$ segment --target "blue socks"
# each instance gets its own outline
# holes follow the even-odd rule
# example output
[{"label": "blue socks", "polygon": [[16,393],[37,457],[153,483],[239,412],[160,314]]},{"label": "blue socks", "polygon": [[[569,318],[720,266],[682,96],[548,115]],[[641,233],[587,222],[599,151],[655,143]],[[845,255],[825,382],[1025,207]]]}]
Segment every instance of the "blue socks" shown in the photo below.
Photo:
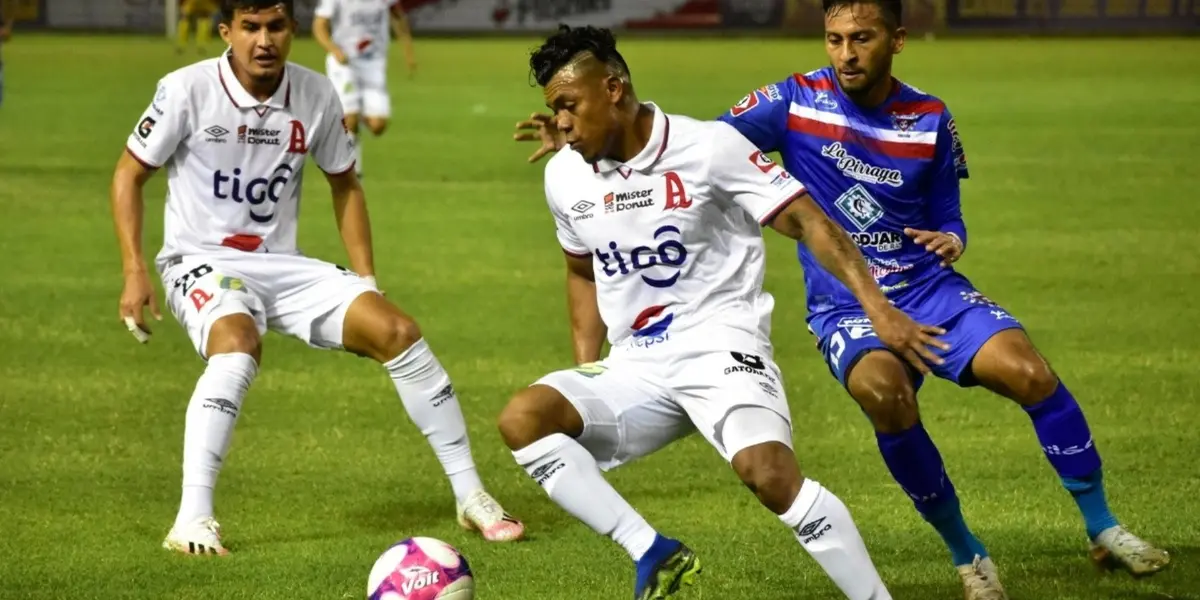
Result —
[{"label": "blue socks", "polygon": [[987,558],[988,554],[981,542],[974,536],[966,525],[954,487],[945,471],[941,456],[922,424],[918,422],[915,426],[899,434],[876,433],[877,442],[884,460],[895,480],[913,501],[916,508],[925,520],[930,523],[941,536],[949,549],[955,565],[970,564],[976,555]]},{"label": "blue socks", "polygon": [[1107,503],[1102,480],[1101,459],[1095,447],[1087,422],[1077,402],[1061,381],[1054,393],[1042,402],[1025,408],[1032,421],[1038,438],[1049,461],[1060,477],[1064,486],[1074,498],[1084,519],[1089,538],[1094,539],[1099,533],[1118,524]]}]

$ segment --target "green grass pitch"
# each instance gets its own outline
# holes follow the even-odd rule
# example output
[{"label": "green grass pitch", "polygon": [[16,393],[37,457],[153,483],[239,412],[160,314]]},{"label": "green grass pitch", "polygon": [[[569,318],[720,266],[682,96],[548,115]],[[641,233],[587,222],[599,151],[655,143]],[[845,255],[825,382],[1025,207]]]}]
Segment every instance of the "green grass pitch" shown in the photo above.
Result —
[{"label": "green grass pitch", "polygon": [[[148,346],[138,346],[116,319],[122,278],[107,201],[111,167],[161,75],[195,57],[178,57],[163,39],[28,36],[4,47],[8,96],[0,112],[0,282],[0,597],[13,599],[136,598],[302,599],[363,598],[369,565],[390,543],[412,535],[436,536],[462,548],[476,571],[480,600],[591,600],[629,597],[633,570],[621,550],[560,511],[512,461],[493,424],[512,391],[570,362],[560,256],[542,194],[540,168],[524,161],[533,148],[511,142],[512,124],[542,106],[540,90],[529,87],[525,53],[535,40],[417,41],[421,72],[410,82],[399,59],[391,69],[396,121],[384,138],[365,140],[368,193],[380,281],[390,297],[415,315],[459,388],[481,471],[494,494],[529,525],[530,542],[493,546],[456,528],[448,485],[423,438],[412,428],[380,367],[350,356],[313,350],[273,334],[266,340],[263,370],[249,395],[216,496],[232,555],[226,561],[171,555],[159,547],[177,507],[183,412],[202,365],[169,314]],[[971,247],[959,265],[986,293],[1016,313],[1083,403],[1107,466],[1109,497],[1126,525],[1173,551],[1173,568],[1150,580],[1098,575],[1087,561],[1082,521],[1046,462],[1023,411],[986,393],[931,381],[922,394],[924,416],[962,495],[968,519],[993,552],[1014,600],[1140,600],[1200,597],[1200,536],[1196,310],[1200,206],[1196,199],[1200,46],[1195,40],[1012,41],[914,41],[898,61],[898,76],[947,100],[964,137],[973,175],[963,194]],[[768,288],[778,297],[773,326],[803,469],[845,499],[897,600],[955,599],[962,593],[943,546],[886,473],[866,420],[829,375],[805,328],[801,276],[791,243],[770,231]],[[611,475],[614,485],[662,531],[686,539],[707,567],[690,599],[836,599],[838,593],[772,514],[759,507],[713,450],[691,438]],[[751,89],[825,64],[820,40],[629,41],[624,45],[640,95],[678,113],[714,117]],[[300,238],[307,254],[343,260],[322,177],[309,172]],[[162,173],[147,187],[146,252],[161,243]],[[314,42],[297,40],[293,60],[318,69],[323,63]]]}]

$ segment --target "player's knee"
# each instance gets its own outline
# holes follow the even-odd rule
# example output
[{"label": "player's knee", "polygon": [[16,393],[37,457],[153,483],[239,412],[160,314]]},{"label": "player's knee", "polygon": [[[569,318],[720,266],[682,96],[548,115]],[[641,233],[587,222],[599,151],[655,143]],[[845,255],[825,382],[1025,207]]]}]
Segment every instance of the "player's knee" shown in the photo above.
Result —
[{"label": "player's knee", "polygon": [[396,314],[389,317],[387,323],[379,334],[378,346],[377,351],[378,355],[388,360],[401,354],[420,340],[423,335],[417,323],[412,319],[405,315]]},{"label": "player's knee", "polygon": [[369,130],[373,135],[378,136],[384,133],[388,127],[388,120],[381,118],[369,118],[365,121]]},{"label": "player's knee", "polygon": [[731,462],[733,468],[741,480],[755,495],[765,507],[777,514],[784,514],[790,508],[799,492],[803,479],[793,453],[789,447],[779,442],[768,442],[741,450],[733,458]]},{"label": "player's knee", "polygon": [[248,354],[261,364],[261,338],[253,318],[245,314],[234,314],[220,318],[210,326],[205,351],[205,355],[210,357],[219,354],[239,353]]},{"label": "player's knee", "polygon": [[911,378],[902,365],[897,360],[895,365],[888,365],[881,362],[873,365],[858,365],[852,373],[848,387],[851,394],[871,420],[877,431],[884,433],[899,433],[912,427],[920,420],[915,391]]},{"label": "player's knee", "polygon": [[1039,403],[1052,395],[1059,385],[1059,379],[1045,360],[1035,353],[1028,356],[1023,356],[1014,363],[1011,368],[1013,372],[1009,379],[1012,383],[1014,400],[1023,405],[1031,405]]},{"label": "player's knee", "polygon": [[582,433],[583,425],[582,418],[578,412],[563,395],[552,387],[541,385],[533,385],[522,390],[513,397],[502,411],[498,419],[497,425],[502,437],[509,448],[515,451],[526,447],[545,437],[559,433],[577,437]]}]

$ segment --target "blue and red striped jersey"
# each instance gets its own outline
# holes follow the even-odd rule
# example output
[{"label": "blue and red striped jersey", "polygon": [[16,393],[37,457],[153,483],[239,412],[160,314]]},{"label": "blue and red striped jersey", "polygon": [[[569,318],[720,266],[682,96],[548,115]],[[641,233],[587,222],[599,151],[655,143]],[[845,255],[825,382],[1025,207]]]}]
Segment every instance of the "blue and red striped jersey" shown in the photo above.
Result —
[{"label": "blue and red striped jersey", "polygon": [[[764,152],[779,151],[785,168],[803,184],[826,213],[848,231],[867,259],[868,266],[885,293],[906,289],[946,270],[939,265],[941,259],[903,234],[906,227],[955,233],[966,245],[967,237],[961,214],[959,180],[969,176],[965,154],[950,111],[941,100],[895,79],[889,99],[874,108],[858,106],[841,91],[832,67],[803,74],[754,90],[718,119],[731,124]],[[804,273],[809,315],[858,303],[849,290],[823,268],[802,243],[797,247]]]}]

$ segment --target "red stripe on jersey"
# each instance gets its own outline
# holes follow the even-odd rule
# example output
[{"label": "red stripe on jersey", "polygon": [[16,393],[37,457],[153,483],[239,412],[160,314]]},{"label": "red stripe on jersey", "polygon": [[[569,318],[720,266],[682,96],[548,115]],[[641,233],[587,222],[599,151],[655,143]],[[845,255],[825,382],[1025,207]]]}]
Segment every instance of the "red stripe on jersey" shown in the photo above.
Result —
[{"label": "red stripe on jersey", "polygon": [[222,240],[220,245],[242,251],[248,252],[252,252],[256,250],[262,245],[264,239],[259,236],[248,234],[235,234]]},{"label": "red stripe on jersey", "polygon": [[910,159],[933,159],[937,147],[932,144],[890,142],[868,137],[844,126],[826,123],[791,114],[788,118],[788,129],[794,132],[846,143],[854,143],[865,147],[870,151],[877,152],[893,158]]},{"label": "red stripe on jersey", "polygon": [[591,257],[591,253],[576,253],[563,248],[563,252],[569,256],[576,258],[586,258]]},{"label": "red stripe on jersey", "polygon": [[906,114],[917,114],[921,115],[930,114],[940,114],[944,112],[946,107],[943,101],[935,100],[901,101],[897,101],[888,105],[886,110],[891,113]]},{"label": "red stripe on jersey", "polygon": [[668,140],[669,140],[670,126],[669,119],[664,112],[664,127],[661,146],[654,160],[655,163],[661,158],[667,148]]},{"label": "red stripe on jersey", "polygon": [[827,78],[815,79],[806,78],[803,74],[793,74],[794,79],[798,85],[804,88],[811,89],[818,91],[834,91],[834,84],[832,80]]},{"label": "red stripe on jersey", "polygon": [[127,145],[126,151],[131,157],[147,169],[151,170],[155,170],[161,167],[157,165],[154,165],[148,161],[145,160],[139,156],[131,149]]}]

